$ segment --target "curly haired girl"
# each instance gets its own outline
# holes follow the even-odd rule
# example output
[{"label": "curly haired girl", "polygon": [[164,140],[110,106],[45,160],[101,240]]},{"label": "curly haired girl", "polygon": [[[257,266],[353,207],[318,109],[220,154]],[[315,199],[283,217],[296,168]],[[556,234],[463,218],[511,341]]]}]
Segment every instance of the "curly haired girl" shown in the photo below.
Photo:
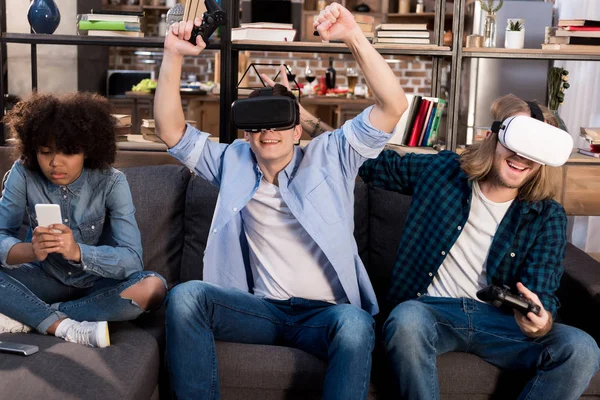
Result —
[{"label": "curly haired girl", "polygon": [[[1,323],[13,319],[44,334],[53,334],[67,341],[98,347],[110,346],[107,321],[131,320],[161,305],[166,295],[165,280],[154,272],[143,271],[141,237],[135,218],[135,210],[125,174],[109,166],[114,162],[116,151],[114,120],[110,114],[110,105],[106,99],[90,93],[75,93],[58,97],[53,95],[34,95],[28,100],[20,103],[3,119],[17,138],[19,157],[8,174],[0,200],[0,314],[0,332],[8,330]],[[35,204],[51,203],[60,205],[62,223],[46,227],[38,226],[35,210]],[[19,230],[26,212],[29,219],[29,227],[25,241],[19,240]]]}]

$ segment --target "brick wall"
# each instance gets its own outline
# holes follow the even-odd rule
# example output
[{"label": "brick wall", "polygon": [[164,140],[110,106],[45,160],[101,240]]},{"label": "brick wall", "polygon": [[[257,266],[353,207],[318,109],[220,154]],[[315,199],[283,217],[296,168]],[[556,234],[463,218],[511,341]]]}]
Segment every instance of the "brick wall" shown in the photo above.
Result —
[{"label": "brick wall", "polygon": [[[351,54],[294,53],[290,52],[249,52],[249,62],[278,64],[285,63],[293,68],[298,83],[307,83],[303,75],[308,64],[316,77],[324,76],[329,64],[329,57],[333,57],[337,80],[337,85],[346,85],[347,81],[345,76],[347,67],[358,68]],[[400,83],[406,92],[423,95],[430,95],[432,62],[431,57],[413,56],[385,56],[396,76],[400,79]],[[162,53],[162,49],[111,48],[109,63],[110,69],[125,69],[154,71],[158,77]],[[206,50],[198,57],[185,57],[182,73],[182,79],[187,80],[187,76],[193,74],[201,81],[214,81],[215,51]],[[157,35],[159,14],[147,13],[145,20],[145,31],[147,36]],[[260,82],[253,70],[250,70],[248,86],[260,86]],[[277,67],[258,67],[259,71],[273,77],[278,71]],[[359,84],[366,83],[359,70]]]},{"label": "brick wall", "polygon": [[[305,84],[305,70],[308,64],[316,77],[324,76],[329,64],[329,58],[333,56],[338,85],[347,85],[346,75],[346,68],[357,68],[357,64],[350,54],[291,53],[269,52],[249,52],[249,62],[260,63],[268,63],[277,65],[284,63],[291,67],[296,76],[297,82]],[[407,93],[430,95],[432,64],[431,57],[413,56],[385,56],[385,58],[396,75],[400,79],[400,83]],[[162,53],[162,49],[111,48],[109,63],[110,69],[122,69],[154,71],[158,77]],[[205,51],[198,57],[185,57],[182,72],[182,79],[186,79],[188,75],[193,74],[201,81],[214,80],[215,51]],[[265,73],[269,76],[274,76],[278,71],[278,67],[267,67],[261,66],[257,68],[260,73]],[[255,73],[252,69],[249,73],[249,86],[256,86],[260,83]],[[366,83],[359,71],[359,83]]]}]

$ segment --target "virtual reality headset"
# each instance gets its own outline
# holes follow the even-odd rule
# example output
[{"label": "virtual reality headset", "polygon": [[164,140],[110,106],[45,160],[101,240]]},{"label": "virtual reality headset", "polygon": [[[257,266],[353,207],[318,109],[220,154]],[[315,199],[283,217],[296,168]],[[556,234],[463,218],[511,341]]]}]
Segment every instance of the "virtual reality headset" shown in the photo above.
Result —
[{"label": "virtual reality headset", "polygon": [[492,132],[498,133],[498,139],[500,143],[510,150],[523,157],[544,165],[556,167],[563,165],[568,159],[572,151],[573,145],[573,138],[565,131],[543,122],[544,118],[539,106],[532,102],[528,102],[532,113],[532,117],[522,116],[513,116],[508,118],[502,122],[495,121],[492,126]]},{"label": "virtual reality headset", "polygon": [[260,89],[259,95],[245,99],[237,100],[232,104],[232,122],[237,129],[253,132],[257,132],[266,129],[281,130],[290,129],[299,124],[299,112],[296,100],[286,96],[273,96],[273,88]]}]

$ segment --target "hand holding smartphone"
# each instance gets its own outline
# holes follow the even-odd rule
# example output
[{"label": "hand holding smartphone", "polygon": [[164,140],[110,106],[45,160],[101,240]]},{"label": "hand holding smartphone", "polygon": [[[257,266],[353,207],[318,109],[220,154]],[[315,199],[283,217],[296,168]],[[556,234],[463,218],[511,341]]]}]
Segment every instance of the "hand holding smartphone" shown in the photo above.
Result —
[{"label": "hand holding smartphone", "polygon": [[[36,214],[37,216],[38,226],[43,227],[47,227],[51,225],[62,224],[62,218],[59,204],[36,204],[35,207]],[[55,229],[56,233],[60,233],[62,232]]]}]

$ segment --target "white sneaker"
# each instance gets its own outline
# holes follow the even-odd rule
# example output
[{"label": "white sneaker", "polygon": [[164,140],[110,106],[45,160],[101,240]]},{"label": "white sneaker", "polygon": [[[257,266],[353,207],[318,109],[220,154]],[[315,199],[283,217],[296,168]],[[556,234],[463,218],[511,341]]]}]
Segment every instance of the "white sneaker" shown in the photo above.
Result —
[{"label": "white sneaker", "polygon": [[[80,322],[69,319],[65,319],[56,329],[56,336],[61,337],[66,341],[99,348],[104,348],[110,346],[110,340],[109,336],[108,325],[106,321],[96,322],[88,322],[86,321]],[[66,324],[64,327],[60,325]],[[59,330],[62,334],[58,334]]]},{"label": "white sneaker", "polygon": [[24,324],[2,314],[0,314],[0,333],[24,333],[31,332],[32,328]]}]

